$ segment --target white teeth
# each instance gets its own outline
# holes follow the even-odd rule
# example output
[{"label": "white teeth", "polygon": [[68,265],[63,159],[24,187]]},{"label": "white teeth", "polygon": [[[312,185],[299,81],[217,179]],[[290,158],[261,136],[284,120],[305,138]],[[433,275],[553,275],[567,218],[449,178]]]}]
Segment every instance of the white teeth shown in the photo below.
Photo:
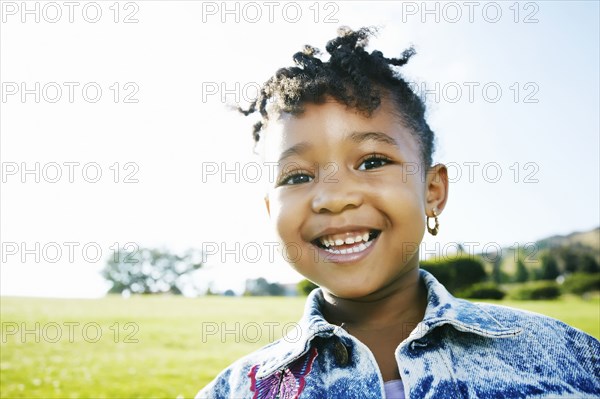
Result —
[{"label": "white teeth", "polygon": [[[344,239],[339,238],[335,239],[329,238],[332,236],[324,236],[320,238],[320,241],[323,246],[327,248],[334,246],[340,246],[345,244],[348,245],[357,244],[363,242],[369,242],[370,233],[365,233],[362,235],[358,235],[354,237],[347,237]],[[354,248],[349,250],[354,251]]]},{"label": "white teeth", "polygon": [[358,253],[363,251],[373,244],[374,241],[368,241],[370,242],[362,243],[359,245],[349,248],[337,249],[331,248],[327,248],[324,250],[333,254],[341,254]]},{"label": "white teeth", "polygon": [[335,243],[333,241],[325,239],[323,236],[320,240],[321,244],[326,247],[329,247],[335,245]]}]

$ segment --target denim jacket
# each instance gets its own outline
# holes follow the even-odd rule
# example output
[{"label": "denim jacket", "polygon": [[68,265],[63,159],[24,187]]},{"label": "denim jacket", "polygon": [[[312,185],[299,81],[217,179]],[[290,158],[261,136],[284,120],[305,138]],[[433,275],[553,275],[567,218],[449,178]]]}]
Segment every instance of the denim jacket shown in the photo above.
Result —
[{"label": "denim jacket", "polygon": [[[411,333],[394,351],[406,398],[600,398],[600,342],[583,332],[552,318],[535,313],[492,304],[474,303],[453,297],[430,273],[421,269],[419,274],[427,286],[428,302],[423,320],[416,325],[406,326]],[[307,298],[304,314],[296,331],[233,363],[197,394],[196,398],[253,398],[257,399],[292,398],[385,398],[384,382],[373,354],[365,345],[341,328],[327,322],[320,311],[323,301],[321,289],[315,289]]]}]

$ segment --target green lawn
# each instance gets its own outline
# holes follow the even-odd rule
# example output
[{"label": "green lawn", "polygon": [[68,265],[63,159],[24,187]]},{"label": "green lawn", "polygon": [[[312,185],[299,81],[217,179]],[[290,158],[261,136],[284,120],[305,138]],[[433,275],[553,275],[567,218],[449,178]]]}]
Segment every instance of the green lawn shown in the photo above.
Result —
[{"label": "green lawn", "polygon": [[[0,347],[0,398],[162,398],[191,397],[220,371],[234,360],[279,337],[299,318],[303,310],[304,298],[249,298],[207,297],[192,299],[177,297],[134,297],[127,299],[112,296],[102,299],[90,300],[35,299],[29,298],[1,298],[2,332]],[[502,301],[497,303],[542,313],[562,320],[600,339],[600,297],[585,301],[574,296],[555,301],[521,302]]]}]

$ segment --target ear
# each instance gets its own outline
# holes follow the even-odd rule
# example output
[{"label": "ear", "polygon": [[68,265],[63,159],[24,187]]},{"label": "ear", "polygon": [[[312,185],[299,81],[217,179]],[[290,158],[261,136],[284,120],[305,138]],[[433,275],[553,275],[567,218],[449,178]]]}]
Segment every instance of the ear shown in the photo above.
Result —
[{"label": "ear", "polygon": [[433,216],[430,210],[435,208],[439,216],[445,207],[448,197],[449,184],[448,179],[448,174],[446,166],[443,164],[436,164],[429,169],[427,173],[425,190],[426,206],[426,215]]},{"label": "ear", "polygon": [[268,196],[265,196],[264,199],[267,211],[267,212],[270,218],[270,204]]}]

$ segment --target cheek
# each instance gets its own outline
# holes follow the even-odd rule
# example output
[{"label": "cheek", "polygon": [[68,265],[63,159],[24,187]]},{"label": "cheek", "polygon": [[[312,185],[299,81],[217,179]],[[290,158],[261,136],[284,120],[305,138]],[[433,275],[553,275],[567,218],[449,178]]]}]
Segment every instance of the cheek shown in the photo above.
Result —
[{"label": "cheek", "polygon": [[290,222],[289,218],[286,218],[285,215],[279,214],[274,221],[274,225],[275,231],[281,242],[286,243],[284,242],[288,242],[292,239],[291,235]]},{"label": "cheek", "polygon": [[295,197],[285,193],[276,192],[270,195],[271,209],[271,223],[280,239],[285,242],[292,240],[297,241],[298,237],[299,228],[302,218],[301,205]]},{"label": "cheek", "polygon": [[417,216],[424,215],[424,186],[419,180],[405,179],[406,180],[395,179],[391,179],[382,184],[372,188],[372,193],[376,193],[378,202],[385,204],[384,208],[389,210],[396,214],[401,214],[405,217]]}]

